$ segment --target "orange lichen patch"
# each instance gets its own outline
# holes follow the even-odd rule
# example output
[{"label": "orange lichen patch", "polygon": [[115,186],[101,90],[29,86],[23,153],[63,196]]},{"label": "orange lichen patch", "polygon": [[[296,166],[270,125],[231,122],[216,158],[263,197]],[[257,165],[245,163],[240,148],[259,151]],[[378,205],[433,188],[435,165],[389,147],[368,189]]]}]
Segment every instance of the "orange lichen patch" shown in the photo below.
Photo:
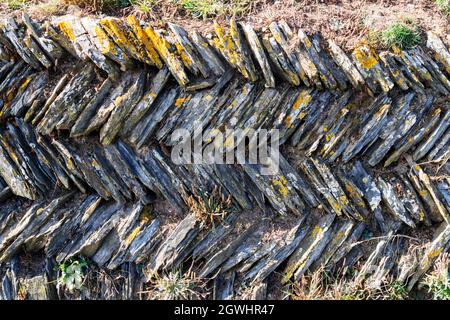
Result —
[{"label": "orange lichen patch", "polygon": [[371,69],[377,65],[379,59],[374,49],[367,44],[362,44],[354,49],[353,54],[357,60],[361,65],[363,67],[366,69]]},{"label": "orange lichen patch", "polygon": [[302,111],[303,112],[300,112],[299,116],[298,114],[298,119],[301,120],[307,115],[307,113]]},{"label": "orange lichen patch", "polygon": [[444,248],[437,248],[439,249],[432,250],[427,254],[427,258],[430,260],[431,260],[437,257],[442,253],[443,249]]},{"label": "orange lichen patch", "polygon": [[291,128],[292,126],[292,117],[290,116],[286,116],[286,117],[284,121],[285,127],[287,128]]},{"label": "orange lichen patch", "polygon": [[367,207],[366,206],[363,199],[360,195],[359,193],[355,192],[355,191],[351,185],[347,182],[344,183],[346,191],[351,195],[351,197],[355,200],[355,204],[360,207],[363,208]]},{"label": "orange lichen patch", "polygon": [[175,106],[178,108],[180,108],[183,104],[184,103],[188,100],[190,99],[187,97],[183,97],[181,98],[177,98],[175,102]]},{"label": "orange lichen patch", "polygon": [[308,90],[303,90],[299,95],[295,101],[292,107],[293,110],[296,110],[300,108],[300,106],[306,107],[311,101],[312,99],[312,96],[310,95]]}]

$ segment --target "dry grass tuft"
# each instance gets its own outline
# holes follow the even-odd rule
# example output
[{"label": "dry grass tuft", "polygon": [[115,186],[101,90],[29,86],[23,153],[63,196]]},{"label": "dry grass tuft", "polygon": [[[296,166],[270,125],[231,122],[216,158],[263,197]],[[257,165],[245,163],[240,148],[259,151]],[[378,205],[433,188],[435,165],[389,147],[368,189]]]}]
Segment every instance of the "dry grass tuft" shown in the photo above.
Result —
[{"label": "dry grass tuft", "polygon": [[184,273],[179,268],[166,273],[159,274],[157,273],[153,274],[151,281],[150,279],[151,289],[146,293],[149,293],[151,299],[162,300],[196,300],[204,297],[203,291],[205,284],[191,269]]},{"label": "dry grass tuft", "polygon": [[67,5],[76,5],[83,9],[94,12],[102,12],[108,10],[124,8],[130,5],[128,0],[60,0],[61,3]]},{"label": "dry grass tuft", "polygon": [[291,289],[288,293],[289,297],[294,300],[402,300],[407,298],[408,294],[406,288],[402,283],[390,279],[386,279],[379,288],[372,288],[356,281],[356,274],[346,269],[340,271],[333,275],[325,270],[322,266],[317,269],[303,276],[298,282],[291,285]]},{"label": "dry grass tuft", "polygon": [[190,196],[187,200],[187,204],[190,210],[201,223],[203,226],[207,227],[211,226],[214,227],[218,224],[220,224],[223,220],[230,212],[232,202],[231,199],[231,195],[226,197],[221,193],[219,188],[216,186],[210,194],[204,194],[197,196]]},{"label": "dry grass tuft", "polygon": [[422,286],[424,286],[432,296],[433,300],[450,300],[450,255],[447,253],[441,255],[435,262],[433,271],[425,276],[425,278],[422,283]]}]

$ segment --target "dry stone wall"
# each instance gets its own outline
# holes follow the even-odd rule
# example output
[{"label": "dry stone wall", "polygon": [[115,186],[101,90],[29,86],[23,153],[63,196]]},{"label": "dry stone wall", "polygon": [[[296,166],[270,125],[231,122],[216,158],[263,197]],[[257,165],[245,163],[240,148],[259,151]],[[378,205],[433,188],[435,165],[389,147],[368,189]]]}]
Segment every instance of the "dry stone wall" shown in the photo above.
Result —
[{"label": "dry stone wall", "polygon": [[[306,272],[324,264],[329,270],[341,265],[353,266],[358,260],[362,266],[357,277],[375,288],[388,276],[396,278],[411,290],[439,255],[450,248],[448,159],[450,147],[450,56],[448,48],[434,33],[427,33],[427,46],[378,52],[364,42],[348,55],[332,41],[291,29],[284,21],[271,23],[266,33],[256,33],[251,26],[231,21],[229,30],[215,23],[213,35],[201,35],[170,23],[161,31],[132,16],[126,18],[65,16],[37,23],[24,14],[21,19],[5,18],[0,25],[0,234],[1,298],[19,298],[18,282],[45,287],[45,294],[32,291],[31,298],[54,298],[54,265],[79,256],[89,257],[100,269],[125,271],[129,280],[120,284],[120,294],[111,294],[111,282],[90,298],[137,298],[149,274],[191,265],[198,276],[209,281],[214,298],[229,299],[238,296],[241,287],[253,288],[255,297],[266,298],[269,279],[281,271],[281,285],[301,278]],[[279,173],[272,175],[259,175],[259,164],[176,165],[170,160],[171,134],[177,128],[192,130],[199,119],[206,130],[279,128],[282,147]],[[216,228],[205,228],[188,209],[187,200],[191,195],[208,194],[216,187],[232,199],[233,212]],[[413,266],[400,263],[409,246],[394,241],[397,236],[423,230],[434,232],[427,248]],[[20,274],[20,256],[24,251],[39,254],[43,264],[34,276]],[[273,221],[291,221],[284,235],[265,240],[267,215]],[[369,229],[382,238],[368,254],[355,245]],[[165,224],[174,209],[182,215],[169,229]],[[437,164],[443,177],[435,179],[428,165]],[[243,223],[244,212],[253,212],[252,224]],[[171,209],[150,209],[163,200]]]}]

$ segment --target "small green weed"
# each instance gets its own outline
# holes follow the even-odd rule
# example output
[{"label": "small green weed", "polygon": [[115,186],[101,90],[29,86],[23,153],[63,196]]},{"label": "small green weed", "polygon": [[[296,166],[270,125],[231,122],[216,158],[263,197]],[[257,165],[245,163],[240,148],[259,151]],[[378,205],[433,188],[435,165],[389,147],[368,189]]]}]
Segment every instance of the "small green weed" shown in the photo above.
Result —
[{"label": "small green weed", "polygon": [[71,292],[82,289],[86,273],[86,270],[88,266],[88,261],[84,258],[80,258],[78,259],[71,259],[59,265],[59,270],[61,274],[57,280],[57,285],[67,288]]},{"label": "small green weed", "polygon": [[450,0],[436,0],[434,1],[436,5],[439,9],[441,11],[445,14],[448,15],[450,15]]},{"label": "small green weed", "polygon": [[387,48],[397,47],[404,50],[412,48],[420,44],[421,39],[418,27],[410,23],[398,22],[391,25],[381,32],[380,39],[383,46]]},{"label": "small green weed", "polygon": [[424,280],[422,284],[428,291],[432,296],[434,300],[450,300],[450,257],[448,254],[444,254],[436,260],[435,265],[433,270],[430,274],[426,275]]}]

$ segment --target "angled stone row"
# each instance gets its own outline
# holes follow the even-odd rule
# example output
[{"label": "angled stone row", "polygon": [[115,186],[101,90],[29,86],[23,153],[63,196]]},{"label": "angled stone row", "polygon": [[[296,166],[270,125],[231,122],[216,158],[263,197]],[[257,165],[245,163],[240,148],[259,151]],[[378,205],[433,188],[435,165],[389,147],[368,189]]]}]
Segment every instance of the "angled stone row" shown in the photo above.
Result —
[{"label": "angled stone row", "polygon": [[[302,217],[292,229],[286,231],[281,239],[263,240],[263,236],[268,230],[261,219],[243,229],[239,227],[239,214],[231,214],[218,226],[213,229],[204,229],[192,214],[187,215],[173,230],[163,231],[159,217],[155,216],[140,202],[123,204],[115,202],[104,202],[96,195],[83,195],[70,192],[51,201],[35,203],[14,223],[0,223],[2,235],[0,240],[1,258],[5,271],[2,275],[2,284],[0,295],[3,299],[18,299],[17,285],[38,280],[38,288],[54,286],[56,276],[53,259],[60,263],[71,257],[82,256],[89,257],[98,267],[108,269],[127,270],[127,276],[133,276],[138,285],[123,290],[120,294],[129,293],[124,298],[136,297],[145,287],[149,274],[158,270],[168,272],[188,263],[202,279],[214,279],[210,285],[216,299],[230,299],[241,296],[243,288],[250,288],[254,297],[266,298],[268,277],[276,270],[282,274],[281,285],[297,280],[308,270],[314,270],[319,266],[324,266],[329,270],[341,266],[351,267],[364,255],[358,244],[366,227],[365,223],[339,219],[334,215],[327,214],[318,218],[311,214]],[[393,277],[410,291],[439,255],[449,249],[450,229],[448,224],[442,224],[427,248],[416,261],[411,261],[404,240],[395,238],[401,224],[394,221],[362,265],[356,280],[372,288],[379,288],[386,276]],[[43,251],[48,258],[38,279],[25,276],[18,282],[18,262],[13,256],[22,246],[28,252]]]},{"label": "angled stone row", "polygon": [[[376,177],[368,171],[360,161],[353,161],[338,167],[331,166],[319,158],[301,156],[294,159],[295,168],[280,154],[279,172],[269,175],[261,175],[262,164],[229,165],[225,164],[209,164],[175,165],[168,154],[158,147],[148,147],[137,153],[126,143],[119,141],[106,147],[84,143],[69,143],[65,140],[46,137],[35,132],[32,126],[17,118],[3,126],[0,136],[1,175],[7,186],[2,187],[5,194],[12,193],[33,200],[38,200],[56,192],[75,189],[83,193],[94,191],[105,200],[113,199],[121,203],[137,199],[146,204],[152,201],[152,194],[164,198],[180,210],[186,209],[185,201],[191,195],[207,194],[216,186],[220,186],[225,196],[231,195],[240,210],[248,210],[256,208],[265,209],[265,198],[277,213],[284,215],[291,213],[301,215],[319,206],[329,213],[361,221],[369,221],[372,214],[379,216],[381,197],[392,213],[397,219],[414,228],[417,223],[448,220],[450,210],[447,202],[450,197],[448,193],[448,183],[444,180],[436,186],[422,168],[409,159],[411,170],[407,173],[399,171],[396,175]],[[378,222],[385,229],[381,217]]]},{"label": "angled stone row", "polygon": [[133,69],[139,64],[160,68],[167,67],[180,86],[187,90],[195,90],[211,86],[231,67],[250,82],[262,81],[266,86],[271,88],[284,81],[294,86],[302,85],[319,89],[344,90],[352,87],[365,90],[372,94],[390,91],[395,85],[404,90],[411,88],[420,91],[427,87],[431,87],[444,94],[449,94],[450,83],[445,74],[449,72],[450,58],[446,45],[433,33],[428,33],[427,48],[429,52],[419,47],[404,51],[395,48],[392,52],[378,53],[366,43],[362,43],[349,56],[331,40],[324,40],[317,34],[309,37],[302,29],[295,33],[284,21],[271,23],[266,34],[257,34],[250,25],[238,23],[231,19],[229,31],[214,23],[214,34],[204,37],[195,31],[188,32],[179,26],[169,23],[167,30],[158,30],[132,16],[123,19],[108,17],[101,18],[91,17],[63,16],[39,24],[33,21],[24,12],[20,24],[12,18],[4,19],[0,26],[0,58],[5,61],[10,58],[9,54],[15,52],[29,65],[36,69],[50,68],[68,52],[78,59],[92,62],[114,79],[122,71]]},{"label": "angled stone row", "polygon": [[[329,161],[341,160],[345,163],[358,155],[367,154],[371,167],[382,163],[385,167],[397,162],[405,152],[415,149],[413,160],[443,161],[449,158],[449,121],[448,100],[429,88],[423,92],[395,90],[374,98],[358,91],[337,92],[281,85],[276,88],[266,88],[260,83],[244,82],[231,71],[226,73],[210,88],[192,92],[183,91],[174,83],[170,81],[170,72],[164,68],[156,73],[151,71],[132,71],[122,73],[117,83],[97,75],[93,64],[78,66],[49,86],[48,76],[43,72],[33,73],[25,63],[7,64],[3,67],[12,69],[4,75],[2,92],[6,100],[0,112],[0,119],[11,117],[21,117],[36,127],[38,132],[47,135],[57,131],[68,130],[73,138],[88,136],[98,131],[100,143],[108,145],[119,139],[126,140],[140,149],[155,140],[169,146],[179,143],[170,136],[177,129],[185,129],[193,134],[197,126],[210,133],[211,139],[227,130],[242,130],[240,136],[225,135],[222,146],[232,148],[241,142],[248,131],[266,129],[278,129],[281,143],[286,142],[305,152],[306,156],[314,155]],[[46,100],[41,94],[45,91],[52,91]]]}]

